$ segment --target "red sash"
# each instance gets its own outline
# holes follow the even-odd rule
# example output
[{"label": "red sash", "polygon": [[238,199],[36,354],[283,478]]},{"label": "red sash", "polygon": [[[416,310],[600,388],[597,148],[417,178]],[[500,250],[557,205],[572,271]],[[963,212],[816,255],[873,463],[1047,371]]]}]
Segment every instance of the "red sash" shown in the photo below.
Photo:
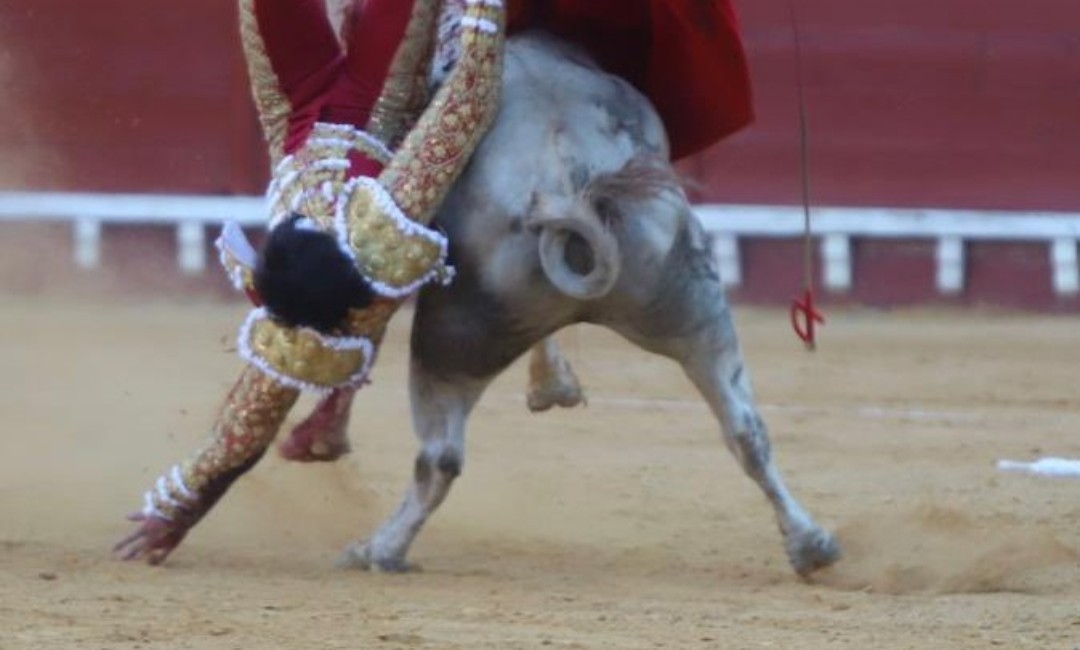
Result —
[{"label": "red sash", "polygon": [[652,101],[664,122],[671,140],[673,157],[677,159],[696,153],[749,124],[753,118],[751,87],[737,19],[729,0],[512,0],[510,14],[511,30],[539,25],[587,49],[605,69],[628,80]]}]

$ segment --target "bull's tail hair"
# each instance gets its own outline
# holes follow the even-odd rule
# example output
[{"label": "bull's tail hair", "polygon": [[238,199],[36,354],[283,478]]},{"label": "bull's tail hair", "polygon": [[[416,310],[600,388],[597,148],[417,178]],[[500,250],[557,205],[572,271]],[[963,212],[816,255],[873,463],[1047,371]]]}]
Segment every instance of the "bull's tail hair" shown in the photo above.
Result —
[{"label": "bull's tail hair", "polygon": [[[628,200],[633,201],[641,201],[659,198],[669,193],[675,196],[683,196],[683,181],[671,165],[659,156],[649,155],[640,155],[632,158],[618,171],[597,175],[583,188],[581,198],[594,206],[604,206],[605,204]],[[606,218],[619,212],[600,209],[601,216]]]}]

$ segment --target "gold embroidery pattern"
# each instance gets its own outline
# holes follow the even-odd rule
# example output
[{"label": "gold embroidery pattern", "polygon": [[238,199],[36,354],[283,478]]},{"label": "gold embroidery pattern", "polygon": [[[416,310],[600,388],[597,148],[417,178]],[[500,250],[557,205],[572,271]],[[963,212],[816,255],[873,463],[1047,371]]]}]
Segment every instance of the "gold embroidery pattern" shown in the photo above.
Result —
[{"label": "gold embroidery pattern", "polygon": [[500,89],[505,15],[501,6],[483,3],[470,3],[462,20],[462,54],[454,70],[380,177],[380,181],[389,191],[402,210],[413,219],[424,224],[430,222],[446,194],[463,169],[496,114]]},{"label": "gold embroidery pattern", "polygon": [[381,92],[374,106],[367,130],[389,146],[396,147],[428,103],[428,76],[434,49],[434,35],[440,3],[436,0],[415,0],[409,23],[402,41],[397,50]]},{"label": "gold embroidery pattern", "polygon": [[344,248],[349,251],[358,269],[380,295],[393,298],[404,297],[432,279],[448,280],[452,275],[445,263],[447,244],[443,236],[408,219],[395,204],[388,192],[373,179],[363,178],[348,180],[349,153],[357,151],[384,163],[390,159],[389,152],[382,148],[369,136],[350,126],[317,123],[303,147],[278,165],[268,193],[273,223],[295,212],[310,218],[324,231],[336,233]]},{"label": "gold embroidery pattern", "polygon": [[258,27],[254,7],[254,0],[240,0],[239,5],[240,31],[242,45],[244,50],[253,97],[270,155],[272,165],[276,165],[284,154],[284,143],[291,106],[286,96],[281,92],[279,80],[274,72]]},{"label": "gold embroidery pattern", "polygon": [[273,321],[262,309],[253,312],[242,329],[239,342],[243,357],[280,382],[304,390],[328,391],[333,388],[358,383],[366,377],[374,356],[374,343],[361,336],[342,338],[328,337],[308,328],[285,327]]},{"label": "gold embroidery pattern", "polygon": [[271,208],[272,224],[294,212],[298,212],[312,219],[324,230],[332,231],[338,201],[345,187],[348,175],[350,153],[357,152],[384,165],[390,160],[389,151],[370,136],[350,126],[317,123],[301,149],[281,161],[275,169],[273,179],[268,190],[268,198]]},{"label": "gold embroidery pattern", "polygon": [[359,270],[379,294],[394,298],[403,297],[415,291],[431,280],[450,281],[453,272],[446,266],[447,242],[442,235],[412,221],[399,209],[387,191],[376,180],[360,178],[350,182],[346,190],[348,197],[339,218],[338,230],[348,248],[352,251]]},{"label": "gold embroidery pattern", "polygon": [[351,336],[362,336],[370,340],[377,349],[383,338],[388,323],[402,302],[398,300],[376,299],[373,303],[362,309],[354,309],[349,312],[345,329]]},{"label": "gold embroidery pattern", "polygon": [[[204,446],[192,457],[180,465],[175,474],[163,476],[156,489],[147,494],[147,512],[171,521],[205,507],[199,501],[214,481],[256,459],[270,445],[299,394],[297,390],[282,385],[249,365],[234,385]],[[176,486],[177,478],[183,482]]]}]

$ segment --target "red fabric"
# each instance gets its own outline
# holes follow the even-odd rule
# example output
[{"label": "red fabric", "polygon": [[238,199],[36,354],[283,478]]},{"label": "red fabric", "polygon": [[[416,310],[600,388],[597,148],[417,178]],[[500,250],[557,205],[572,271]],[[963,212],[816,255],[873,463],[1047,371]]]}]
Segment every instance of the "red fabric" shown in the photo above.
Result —
[{"label": "red fabric", "polygon": [[[512,0],[510,7],[510,31],[538,25],[586,48],[605,69],[630,81],[654,103],[671,138],[673,158],[681,158],[701,150],[747,125],[753,117],[749,77],[737,22],[730,0]],[[285,144],[286,154],[301,147],[314,122],[321,120],[364,128],[409,20],[413,3],[403,0],[365,0],[355,3],[346,22],[347,53],[342,53],[325,12],[324,0],[255,0],[256,18],[272,65],[293,108]],[[377,166],[359,159],[354,162],[354,173],[378,172]]]},{"label": "red fabric", "polygon": [[510,7],[510,31],[538,25],[587,49],[605,69],[628,80],[652,101],[664,122],[671,140],[673,157],[677,159],[696,153],[749,124],[753,120],[752,98],[748,70],[736,16],[729,0],[512,0]]},{"label": "red fabric", "polygon": [[[342,52],[326,13],[324,0],[254,0],[255,16],[267,53],[280,85],[292,108],[285,143],[285,153],[292,153],[301,147],[315,122],[322,121],[364,128],[387,75],[392,59],[403,36],[411,13],[412,3],[402,0],[366,0],[353,6],[345,21],[346,52]],[[381,166],[362,156],[354,156],[351,175],[375,175]]]}]

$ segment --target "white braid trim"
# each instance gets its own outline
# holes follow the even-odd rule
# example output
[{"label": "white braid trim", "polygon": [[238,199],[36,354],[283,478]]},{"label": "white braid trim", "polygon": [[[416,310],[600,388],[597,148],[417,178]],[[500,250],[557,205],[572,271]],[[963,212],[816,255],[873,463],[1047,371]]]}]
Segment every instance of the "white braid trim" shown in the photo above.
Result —
[{"label": "white braid trim", "polygon": [[307,142],[308,145],[314,145],[347,149],[352,147],[352,142],[341,138],[333,137],[312,137]]},{"label": "white braid trim", "polygon": [[160,503],[162,503],[173,508],[180,508],[184,505],[174,498],[170,492],[169,480],[166,475],[161,475],[157,480],[155,484],[156,493]]},{"label": "white braid trim", "polygon": [[173,521],[170,517],[160,510],[159,504],[176,510],[189,509],[198,499],[197,495],[185,485],[182,476],[182,471],[179,465],[174,465],[170,470],[158,477],[152,489],[144,493],[144,505],[141,513],[147,517],[153,517],[167,521]]},{"label": "white braid trim", "polygon": [[478,5],[496,8],[502,8],[504,5],[501,0],[465,0],[466,4],[474,6]]},{"label": "white braid trim", "polygon": [[312,170],[346,171],[349,169],[350,165],[349,161],[345,158],[328,158],[312,162],[307,169]]},{"label": "white braid trim", "polygon": [[478,18],[470,16],[464,16],[461,20],[461,24],[463,28],[476,30],[488,34],[496,34],[499,30],[498,25],[493,21],[483,18]]},{"label": "white braid trim", "polygon": [[[350,136],[363,141],[381,155],[388,159],[392,157],[392,153],[385,143],[374,136],[366,132],[351,125],[317,122],[313,129],[326,130],[344,136]],[[353,143],[347,143],[347,146],[351,147]]]},{"label": "white braid trim", "polygon": [[[381,210],[391,217],[400,231],[411,236],[418,236],[438,245],[440,249],[439,261],[447,271],[444,284],[448,284],[454,275],[453,269],[444,264],[448,253],[448,242],[445,236],[408,218],[396,203],[388,191],[374,179],[367,177],[357,177],[347,182],[342,192],[342,200],[339,201],[335,217],[335,226],[339,241],[353,262],[360,268],[355,252],[349,245],[347,211],[349,199],[354,191],[366,191],[370,193]],[[439,276],[439,268],[436,264],[421,278],[403,287],[395,287],[366,276],[365,278],[375,291],[384,297],[395,298],[404,298]]]},{"label": "white braid trim", "polygon": [[274,368],[264,359],[256,354],[251,348],[249,343],[251,331],[256,321],[269,319],[269,313],[265,308],[261,307],[252,310],[241,327],[238,336],[238,353],[240,357],[251,364],[264,374],[283,385],[302,391],[324,396],[336,388],[353,387],[361,385],[367,377],[374,362],[375,348],[371,341],[363,337],[331,337],[315,332],[326,347],[337,351],[354,350],[362,350],[364,357],[363,367],[339,385],[325,387],[309,383],[284,374]]},{"label": "white braid trim", "polygon": [[180,493],[182,497],[190,501],[193,501],[197,499],[196,495],[187,487],[183,480],[181,467],[178,465],[174,465],[170,473],[173,485]]},{"label": "white braid trim", "polygon": [[[275,176],[286,170],[292,165],[295,158],[295,154],[289,154],[281,159],[277,165],[273,168],[273,175]],[[273,185],[272,181],[271,185]]]},{"label": "white braid trim", "polygon": [[154,494],[152,490],[144,493],[144,504],[140,514],[147,518],[153,517],[162,520],[171,522],[172,518],[167,516],[158,509],[154,500]]},{"label": "white braid trim", "polygon": [[270,206],[276,205],[281,199],[282,193],[299,178],[301,171],[293,169],[283,176],[277,177],[270,185],[267,192],[267,199]]}]

